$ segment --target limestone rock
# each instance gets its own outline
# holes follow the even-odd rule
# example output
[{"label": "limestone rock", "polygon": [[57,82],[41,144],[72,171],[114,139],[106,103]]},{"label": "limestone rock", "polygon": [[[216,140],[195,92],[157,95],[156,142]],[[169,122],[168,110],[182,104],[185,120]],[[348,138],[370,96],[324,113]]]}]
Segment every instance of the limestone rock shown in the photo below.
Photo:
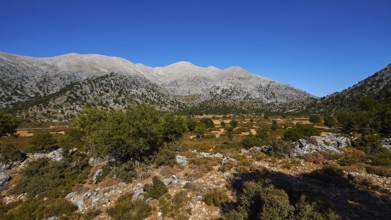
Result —
[{"label": "limestone rock", "polygon": [[94,173],[93,178],[93,184],[99,183],[98,182],[98,178],[102,176],[103,172],[103,170],[101,169],[99,169]]},{"label": "limestone rock", "polygon": [[345,137],[338,136],[332,133],[328,133],[324,136],[313,136],[306,140],[307,139],[299,139],[299,140],[293,150],[292,155],[292,156],[296,157],[300,157],[305,155],[306,154],[316,152],[324,152],[328,151],[334,153],[342,153],[337,149],[349,146],[350,146],[350,139]]},{"label": "limestone rock", "polygon": [[184,166],[186,166],[188,163],[188,158],[185,156],[176,155],[176,161],[179,165]]},{"label": "limestone rock", "polygon": [[0,173],[0,187],[4,187],[7,186],[8,182],[12,179],[12,177],[3,173]]}]

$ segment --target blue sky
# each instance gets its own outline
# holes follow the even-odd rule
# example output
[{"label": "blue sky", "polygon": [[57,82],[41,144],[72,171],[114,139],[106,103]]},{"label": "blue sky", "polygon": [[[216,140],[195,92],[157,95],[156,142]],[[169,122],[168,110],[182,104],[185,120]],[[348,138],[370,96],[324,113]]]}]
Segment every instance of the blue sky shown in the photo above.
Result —
[{"label": "blue sky", "polygon": [[80,53],[95,53],[122,57],[136,63],[141,63],[151,66],[163,66],[179,61],[189,61],[200,66],[215,66],[219,68],[226,68],[232,66],[241,66],[249,71],[304,90],[318,96],[326,95],[346,88],[371,75],[391,62],[391,1],[386,0],[193,0],[66,0],[0,0],[0,51],[28,56],[47,57],[73,52]]}]

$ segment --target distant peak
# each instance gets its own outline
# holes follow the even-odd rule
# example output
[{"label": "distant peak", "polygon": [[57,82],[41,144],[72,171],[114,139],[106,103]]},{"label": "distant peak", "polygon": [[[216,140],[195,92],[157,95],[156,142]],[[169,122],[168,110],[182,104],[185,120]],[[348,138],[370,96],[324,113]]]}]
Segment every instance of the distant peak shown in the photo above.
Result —
[{"label": "distant peak", "polygon": [[175,63],[174,63],[167,66],[165,67],[169,67],[170,65],[170,67],[174,66],[183,67],[199,67],[190,62],[186,61],[180,61]]},{"label": "distant peak", "polygon": [[249,72],[247,71],[241,67],[239,66],[233,66],[225,69],[226,70],[232,71],[245,72]]}]

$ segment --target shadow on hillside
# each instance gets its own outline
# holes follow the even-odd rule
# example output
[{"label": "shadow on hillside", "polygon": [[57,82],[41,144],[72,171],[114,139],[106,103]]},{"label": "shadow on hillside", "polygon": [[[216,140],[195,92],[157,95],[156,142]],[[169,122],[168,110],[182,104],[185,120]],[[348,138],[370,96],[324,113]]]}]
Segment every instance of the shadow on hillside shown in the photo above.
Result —
[{"label": "shadow on hillside", "polygon": [[[259,169],[248,172],[235,174],[231,182],[231,187],[238,197],[243,193],[243,187],[244,183],[250,181],[271,184],[277,188],[285,190],[289,197],[291,204],[296,204],[303,194],[312,202],[318,201],[325,202],[331,206],[329,207],[345,219],[391,219],[391,192],[387,190],[374,187],[369,183],[365,181],[359,181],[353,177],[349,178],[341,175],[334,175],[323,172],[319,170],[299,176],[293,176],[278,172],[271,171],[264,169]],[[237,207],[238,203],[229,203],[222,206],[222,211],[226,212]]]}]

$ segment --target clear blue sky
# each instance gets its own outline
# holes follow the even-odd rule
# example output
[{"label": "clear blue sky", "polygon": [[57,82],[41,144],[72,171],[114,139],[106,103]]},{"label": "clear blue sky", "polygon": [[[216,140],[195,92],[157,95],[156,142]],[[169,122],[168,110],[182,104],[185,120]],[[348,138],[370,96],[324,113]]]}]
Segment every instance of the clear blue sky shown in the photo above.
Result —
[{"label": "clear blue sky", "polygon": [[391,0],[219,0],[105,0],[0,0],[0,51],[22,55],[42,57],[53,56],[72,52],[81,53],[95,53],[122,57],[136,63],[143,63],[150,66],[163,66],[175,62],[185,60],[200,66],[214,66],[221,68],[240,66],[251,72],[297,87],[318,96],[326,95],[343,89],[371,75],[391,62]]}]

